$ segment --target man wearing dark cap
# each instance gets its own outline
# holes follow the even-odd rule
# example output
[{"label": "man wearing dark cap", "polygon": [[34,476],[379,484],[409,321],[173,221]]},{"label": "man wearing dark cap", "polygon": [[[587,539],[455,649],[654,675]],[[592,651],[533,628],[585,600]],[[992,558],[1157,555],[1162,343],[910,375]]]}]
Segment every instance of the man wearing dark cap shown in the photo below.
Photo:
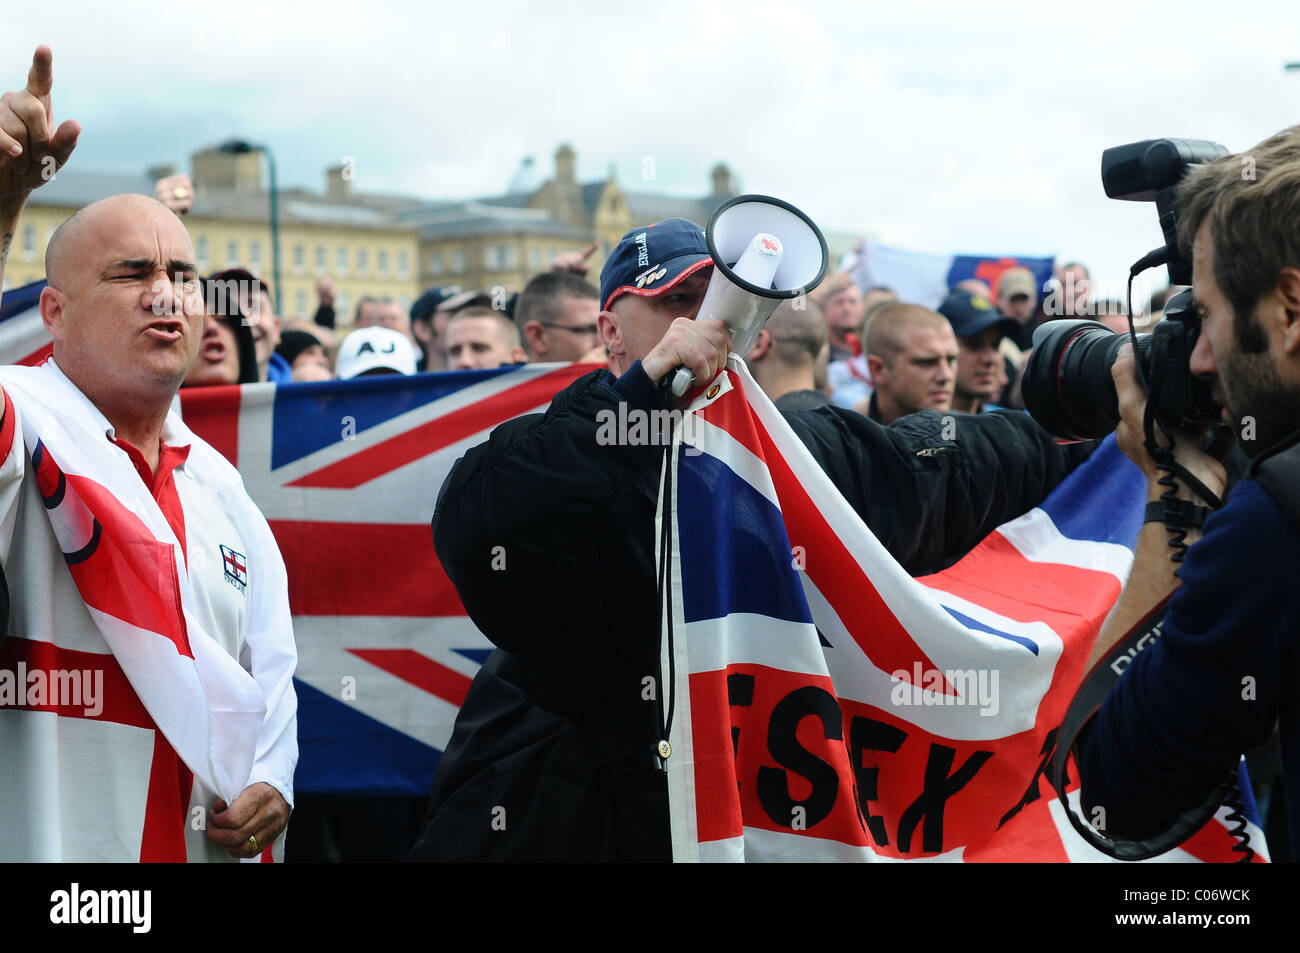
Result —
[{"label": "man wearing dark cap", "polygon": [[986,297],[955,289],[940,306],[938,311],[949,320],[959,345],[956,378],[952,409],[959,412],[981,413],[1002,390],[1004,358],[998,348],[1001,340],[1016,333],[1020,327],[1014,319],[1003,317]]},{"label": "man wearing dark cap", "polygon": [[[704,384],[724,366],[732,341],[722,321],[693,321],[713,272],[702,228],[681,218],[629,231],[609,255],[602,272],[599,335],[609,354],[609,369],[594,370],[554,396],[547,411],[506,422],[456,464],[440,492],[433,524],[434,546],[471,619],[498,648],[481,667],[463,703],[433,783],[429,818],[411,856],[418,860],[670,860],[667,777],[656,754],[662,711],[655,533],[655,512],[665,448],[652,443],[598,439],[609,414],[651,413],[673,407],[661,383],[681,364]],[[849,410],[825,407],[784,414],[789,424],[893,557],[914,574],[939,568],[965,552],[999,524],[1033,507],[1083,457],[1079,451],[1059,448],[1026,415],[994,414],[957,420],[955,439],[944,440],[944,422],[933,410],[908,416],[887,429]]]},{"label": "man wearing dark cap", "polygon": [[448,364],[443,338],[448,318],[447,313],[439,311],[440,306],[451,298],[461,293],[462,289],[457,284],[430,289],[417,298],[410,309],[410,324],[412,334],[422,353],[418,368],[422,371],[433,372],[447,370]]}]

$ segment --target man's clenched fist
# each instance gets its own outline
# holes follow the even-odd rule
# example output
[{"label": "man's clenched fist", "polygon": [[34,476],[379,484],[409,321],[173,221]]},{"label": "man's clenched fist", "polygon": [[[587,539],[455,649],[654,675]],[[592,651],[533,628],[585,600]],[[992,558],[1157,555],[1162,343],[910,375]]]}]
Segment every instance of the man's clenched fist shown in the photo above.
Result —
[{"label": "man's clenched fist", "polygon": [[702,385],[713,379],[724,366],[732,346],[732,336],[722,320],[698,320],[682,317],[674,320],[664,336],[642,361],[642,367],[651,380],[657,382],[679,365],[685,366],[694,376],[696,385]]}]

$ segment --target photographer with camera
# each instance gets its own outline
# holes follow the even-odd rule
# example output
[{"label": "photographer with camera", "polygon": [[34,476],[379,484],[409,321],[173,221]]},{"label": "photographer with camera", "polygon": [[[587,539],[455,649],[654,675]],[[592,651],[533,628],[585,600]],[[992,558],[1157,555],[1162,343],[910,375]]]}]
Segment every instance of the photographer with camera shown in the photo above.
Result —
[{"label": "photographer with camera", "polygon": [[[1112,841],[1145,841],[1150,850],[1172,826],[1179,840],[1196,831],[1224,793],[1242,753],[1266,742],[1279,722],[1292,857],[1300,845],[1300,655],[1295,651],[1300,612],[1290,598],[1300,565],[1300,223],[1300,125],[1271,137],[1243,155],[1200,156],[1184,162],[1171,216],[1161,209],[1167,236],[1176,220],[1177,252],[1169,245],[1170,278],[1180,284],[1176,263],[1191,254],[1195,314],[1171,315],[1199,332],[1185,365],[1205,383],[1252,463],[1221,509],[1208,513],[1225,484],[1224,466],[1188,433],[1167,425],[1157,378],[1176,375],[1157,334],[1142,342],[1139,360],[1115,339],[1112,374],[1120,419],[1116,440],[1147,477],[1148,505],[1128,583],[1102,628],[1092,661],[1102,660],[1080,695],[1099,677],[1122,671],[1073,747],[1082,781],[1082,810],[1096,830]],[[1127,656],[1115,654],[1116,643],[1145,633]],[[1063,371],[1069,362],[1067,344],[1048,363]],[[1139,363],[1152,397],[1138,382]],[[1068,716],[1063,749],[1071,736]]]}]

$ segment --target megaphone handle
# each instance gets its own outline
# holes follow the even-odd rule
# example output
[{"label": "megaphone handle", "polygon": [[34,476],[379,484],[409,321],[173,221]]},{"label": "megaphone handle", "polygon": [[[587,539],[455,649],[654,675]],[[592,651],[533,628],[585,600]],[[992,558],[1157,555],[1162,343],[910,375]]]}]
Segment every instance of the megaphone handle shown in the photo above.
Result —
[{"label": "megaphone handle", "polygon": [[672,373],[670,390],[673,396],[679,398],[685,395],[690,388],[694,380],[693,374],[684,366],[678,366]]}]

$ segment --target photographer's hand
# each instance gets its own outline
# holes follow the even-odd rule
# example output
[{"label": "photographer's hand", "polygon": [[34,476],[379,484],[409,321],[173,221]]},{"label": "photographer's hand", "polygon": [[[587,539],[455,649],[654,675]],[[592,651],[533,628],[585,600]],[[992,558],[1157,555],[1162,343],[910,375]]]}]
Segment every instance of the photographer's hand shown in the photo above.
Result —
[{"label": "photographer's hand", "polygon": [[[1148,482],[1148,503],[1159,499],[1166,489],[1158,484],[1161,473],[1145,445],[1144,417],[1148,400],[1140,384],[1131,344],[1125,344],[1121,348],[1111,370],[1117,393],[1121,420],[1116,430],[1117,443],[1122,452],[1140,468]],[[1174,459],[1221,499],[1226,485],[1226,472],[1221,461],[1199,449],[1194,436],[1174,431],[1175,440]],[[1180,481],[1178,485],[1178,498],[1205,503],[1192,489]],[[1164,433],[1157,427],[1157,440],[1166,441]]]}]

